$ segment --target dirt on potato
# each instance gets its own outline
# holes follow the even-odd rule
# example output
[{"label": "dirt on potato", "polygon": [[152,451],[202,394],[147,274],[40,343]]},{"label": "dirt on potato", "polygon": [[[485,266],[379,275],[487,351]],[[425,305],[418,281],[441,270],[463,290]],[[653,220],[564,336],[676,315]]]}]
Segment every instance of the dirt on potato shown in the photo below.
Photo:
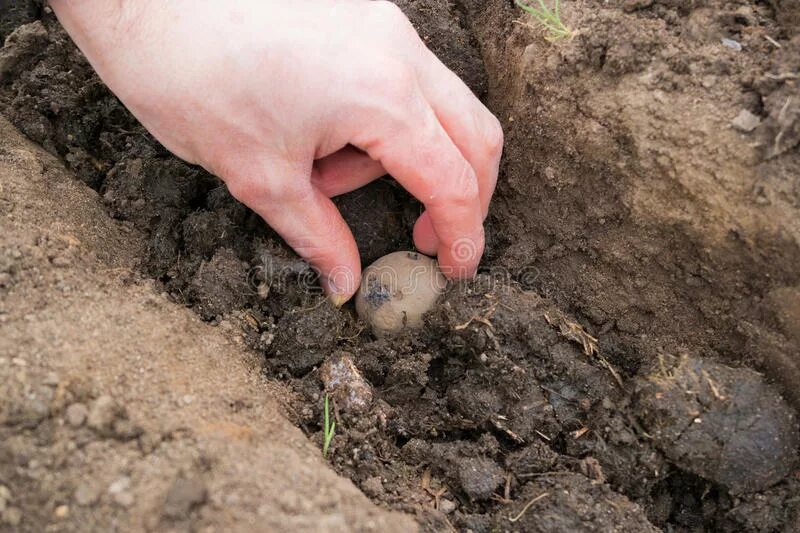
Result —
[{"label": "dirt on potato", "polygon": [[[502,120],[506,136],[505,154],[487,228],[487,251],[477,280],[452,284],[420,331],[378,340],[358,321],[351,306],[336,310],[322,299],[313,274],[258,217],[236,202],[218,179],[169,155],[105,88],[46,8],[0,13],[0,29],[21,23],[0,52],[0,111],[33,140],[60,157],[79,178],[97,190],[111,214],[146,233],[148,249],[138,268],[207,321],[238,320],[250,345],[264,354],[264,373],[285,380],[296,391],[295,422],[320,445],[324,394],[332,396],[337,427],[328,459],[338,472],[351,478],[374,502],[414,514],[425,531],[797,531],[800,527],[797,409],[800,405],[800,37],[797,2],[706,1],[694,4],[654,0],[563,2],[562,13],[573,37],[554,41],[510,0],[398,0],[430,48],[472,88]],[[409,235],[421,207],[388,177],[335,200],[354,231],[364,262],[412,245]]]}]

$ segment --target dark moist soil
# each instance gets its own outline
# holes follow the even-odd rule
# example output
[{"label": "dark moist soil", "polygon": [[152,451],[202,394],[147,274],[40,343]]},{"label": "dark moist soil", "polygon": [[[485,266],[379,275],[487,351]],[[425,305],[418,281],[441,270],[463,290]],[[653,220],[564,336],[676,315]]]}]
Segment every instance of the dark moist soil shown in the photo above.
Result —
[{"label": "dark moist soil", "polygon": [[[475,281],[452,284],[422,331],[376,340],[355,317],[351,306],[335,310],[320,297],[312,272],[252,213],[232,199],[218,178],[169,156],[104,87],[49,12],[34,2],[1,2],[0,35],[21,24],[0,53],[0,110],[32,139],[64,159],[77,176],[100,193],[112,214],[149,234],[149,249],[139,268],[208,321],[239,321],[252,347],[265,353],[264,373],[294,386],[296,422],[321,445],[322,400],[326,391],[333,400],[337,429],[329,455],[332,465],[377,502],[415,514],[426,531],[800,531],[800,473],[797,469],[800,356],[800,117],[798,9],[797,2],[683,2],[632,0],[614,6],[589,0],[564,3],[564,19],[576,31],[573,39],[550,43],[508,0],[398,1],[430,47],[482,97],[505,124],[506,154],[488,225],[483,271]],[[365,263],[411,245],[408,235],[421,208],[388,177],[336,200],[354,231]],[[750,125],[735,120],[744,110],[752,114]],[[741,50],[721,44],[723,37],[740,43]]]}]

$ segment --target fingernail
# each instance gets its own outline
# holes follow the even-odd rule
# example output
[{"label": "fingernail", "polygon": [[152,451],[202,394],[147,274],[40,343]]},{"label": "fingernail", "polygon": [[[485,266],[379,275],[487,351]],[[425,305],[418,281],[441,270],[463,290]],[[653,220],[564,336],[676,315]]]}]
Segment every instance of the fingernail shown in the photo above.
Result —
[{"label": "fingernail", "polygon": [[341,294],[330,294],[328,297],[329,301],[337,308],[341,307],[345,303],[346,303],[348,299],[345,295]]},{"label": "fingernail", "polygon": [[350,296],[355,292],[355,286],[354,281],[355,277],[351,268],[340,266],[333,269],[328,275],[323,284],[328,294],[329,301],[336,307],[340,307],[349,300]]}]

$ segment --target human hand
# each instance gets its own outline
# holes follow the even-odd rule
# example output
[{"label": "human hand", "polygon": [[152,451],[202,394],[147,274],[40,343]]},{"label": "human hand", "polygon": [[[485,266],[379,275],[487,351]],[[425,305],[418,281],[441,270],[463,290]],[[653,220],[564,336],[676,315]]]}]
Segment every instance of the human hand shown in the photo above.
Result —
[{"label": "human hand", "polygon": [[426,207],[414,227],[414,243],[421,252],[437,256],[444,274],[452,278],[473,276],[484,248],[483,224],[495,186],[503,139],[500,124],[460,80],[428,50],[402,12],[390,2],[358,0],[238,0],[189,0],[121,2],[50,0],[59,19],[112,91],[165,147],[188,162],[199,164],[225,181],[232,195],[259,214],[291,247],[318,270],[323,287],[337,306],[351,297],[359,286],[361,268],[355,239],[330,198],[354,190],[388,172]]}]

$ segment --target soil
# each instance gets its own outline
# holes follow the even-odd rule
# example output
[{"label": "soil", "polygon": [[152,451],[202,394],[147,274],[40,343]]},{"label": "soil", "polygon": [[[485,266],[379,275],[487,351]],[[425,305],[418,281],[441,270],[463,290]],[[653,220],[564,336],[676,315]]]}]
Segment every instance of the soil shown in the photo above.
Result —
[{"label": "soil", "polygon": [[66,531],[249,531],[258,529],[302,531],[410,531],[414,520],[374,506],[352,483],[330,471],[316,447],[285,417],[287,387],[259,376],[261,355],[247,348],[234,321],[211,327],[194,313],[170,301],[160,284],[141,276],[133,266],[145,248],[146,237],[129,224],[110,219],[101,198],[64,169],[62,163],[27,140],[4,119],[0,118],[0,435],[0,532]]},{"label": "soil", "polygon": [[[351,306],[334,310],[320,296],[311,272],[255,215],[233,200],[218,179],[167,154],[107,91],[46,9],[29,11],[37,19],[11,33],[0,55],[0,111],[33,141],[60,158],[77,177],[98,192],[108,213],[145,237],[137,270],[178,303],[195,310],[203,320],[240,331],[248,345],[263,356],[263,374],[291,387],[292,420],[321,446],[322,397],[333,397],[337,429],[328,460],[381,506],[414,514],[423,530],[522,531],[794,531],[800,529],[797,409],[800,405],[800,116],[800,9],[795,2],[629,0],[618,5],[580,0],[562,6],[573,38],[552,42],[508,0],[398,0],[429,46],[472,87],[503,122],[507,140],[501,176],[488,221],[486,256],[478,279],[452,285],[421,331],[377,340],[358,321]],[[336,201],[353,228],[365,263],[411,245],[407,236],[420,207],[388,177]]]}]

